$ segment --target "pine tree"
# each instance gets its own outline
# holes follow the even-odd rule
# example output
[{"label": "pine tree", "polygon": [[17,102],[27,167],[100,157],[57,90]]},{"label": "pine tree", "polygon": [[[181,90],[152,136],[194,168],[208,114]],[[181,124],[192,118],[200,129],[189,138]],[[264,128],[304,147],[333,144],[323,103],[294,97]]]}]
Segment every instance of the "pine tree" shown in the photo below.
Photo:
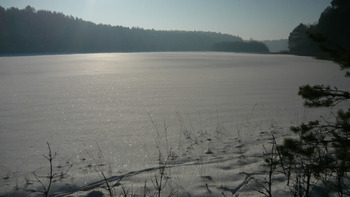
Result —
[{"label": "pine tree", "polygon": [[[345,196],[350,195],[350,110],[349,106],[350,94],[349,90],[339,90],[338,88],[325,85],[316,85],[314,86],[306,85],[299,88],[299,94],[305,101],[305,106],[318,108],[325,107],[331,108],[337,106],[341,109],[334,113],[334,119],[330,120],[323,119],[307,122],[295,127],[291,127],[291,131],[298,135],[296,138],[291,138],[285,139],[283,144],[278,146],[277,149],[280,155],[280,163],[284,172],[288,178],[288,183],[295,197],[296,196],[310,196],[312,192],[312,187],[318,184],[323,183],[332,193],[336,193],[339,196]],[[308,33],[309,37],[319,45],[322,50],[328,54],[329,59],[340,65],[341,69],[345,70],[350,68],[350,26],[349,22],[350,4],[348,0],[333,0],[330,7],[325,10],[322,14],[317,25],[315,25],[313,31]],[[349,72],[345,73],[346,78],[350,76]]]}]

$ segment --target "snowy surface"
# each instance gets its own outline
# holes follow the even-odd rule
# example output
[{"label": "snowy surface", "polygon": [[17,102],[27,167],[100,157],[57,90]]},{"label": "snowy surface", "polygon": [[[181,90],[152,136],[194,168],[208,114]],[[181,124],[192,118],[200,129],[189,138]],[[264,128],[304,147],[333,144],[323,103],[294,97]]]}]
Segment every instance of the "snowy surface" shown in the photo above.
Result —
[{"label": "snowy surface", "polygon": [[[66,176],[54,183],[52,191],[59,195],[84,196],[93,191],[100,191],[107,194],[102,174],[112,183],[123,177],[115,192],[120,194],[122,186],[131,193],[142,195],[146,192],[153,195],[155,176],[159,176],[159,154],[163,162],[167,161],[165,173],[167,178],[166,188],[162,191],[164,196],[173,192],[181,196],[217,196],[237,194],[244,196],[258,195],[254,179],[260,177],[262,170],[262,146],[268,147],[271,131],[280,140],[290,134],[287,128],[300,122],[316,118],[320,115],[330,116],[328,110],[305,109],[297,93],[299,85],[321,83],[335,85],[340,88],[347,88],[347,81],[334,63],[310,58],[281,55],[262,55],[206,52],[208,53],[125,53],[6,57],[0,57],[0,159],[1,193],[9,193],[18,188],[17,192],[41,188],[32,173],[47,176],[48,161],[42,156],[48,153],[47,142],[49,142],[53,151],[57,153],[54,163],[54,172],[63,172],[71,166]],[[283,184],[276,183],[275,193],[281,195],[287,190]],[[285,179],[276,177],[282,183]]]}]

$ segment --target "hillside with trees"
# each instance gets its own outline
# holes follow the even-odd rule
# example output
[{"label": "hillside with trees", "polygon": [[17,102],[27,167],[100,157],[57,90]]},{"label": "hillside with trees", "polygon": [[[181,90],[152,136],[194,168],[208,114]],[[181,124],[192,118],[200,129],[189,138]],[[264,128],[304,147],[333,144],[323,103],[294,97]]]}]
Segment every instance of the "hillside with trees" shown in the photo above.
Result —
[{"label": "hillside with trees", "polygon": [[306,25],[302,23],[300,23],[297,27],[296,26],[290,34],[288,40],[288,46],[290,53],[297,55],[311,56],[315,56],[322,53],[321,49],[319,48],[318,43],[313,40],[310,36],[311,31],[315,28],[314,26]]},{"label": "hillside with trees", "polygon": [[325,9],[322,13],[317,23],[312,25],[306,25],[302,23],[296,27],[290,34],[288,41],[290,53],[298,55],[302,55],[313,56],[320,58],[336,60],[345,54],[349,54],[350,38],[349,40],[350,30],[350,26],[348,23],[344,23],[344,20],[350,20],[350,13],[348,9],[350,2],[343,0],[333,0],[331,6]]},{"label": "hillside with trees", "polygon": [[119,26],[113,26],[100,24],[96,24],[77,18],[54,12],[41,10],[37,11],[28,5],[25,9],[10,8],[6,9],[0,6],[0,53],[64,53],[87,52],[126,52],[149,51],[210,51],[215,43],[227,41],[243,41],[240,37],[231,35],[218,33],[197,31],[166,31],[148,30],[140,28],[130,28]]}]

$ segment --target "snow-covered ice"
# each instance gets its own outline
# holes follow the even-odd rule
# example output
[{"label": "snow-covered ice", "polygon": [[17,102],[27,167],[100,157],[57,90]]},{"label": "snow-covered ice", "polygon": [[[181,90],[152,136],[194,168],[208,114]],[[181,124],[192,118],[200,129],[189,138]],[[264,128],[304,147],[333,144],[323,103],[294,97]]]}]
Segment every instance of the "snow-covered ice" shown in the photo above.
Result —
[{"label": "snow-covered ice", "polygon": [[[164,195],[174,192],[180,196],[228,196],[235,194],[242,196],[258,195],[254,178],[260,178],[262,169],[262,146],[267,145],[273,131],[278,140],[290,135],[288,126],[316,118],[321,114],[329,116],[328,109],[305,109],[302,105],[302,99],[297,96],[298,86],[306,84],[331,84],[346,89],[347,82],[337,65],[331,62],[287,55],[267,55],[201,52],[177,53],[119,53],[0,57],[0,139],[1,149],[0,158],[1,194],[8,193],[18,188],[18,192],[40,188],[33,174],[47,175],[48,162],[43,156],[48,154],[47,141],[57,154],[54,162],[55,172],[62,172],[71,166],[66,176],[53,183],[52,192],[59,195],[85,196],[93,191],[106,193],[102,172],[112,184],[123,177],[116,189],[119,193],[123,188],[131,193],[142,195],[146,192],[153,192],[155,179],[159,176],[159,151],[163,161],[167,161],[165,172],[167,182]],[[275,193],[281,195],[289,190],[283,186],[284,177],[276,177]]]}]

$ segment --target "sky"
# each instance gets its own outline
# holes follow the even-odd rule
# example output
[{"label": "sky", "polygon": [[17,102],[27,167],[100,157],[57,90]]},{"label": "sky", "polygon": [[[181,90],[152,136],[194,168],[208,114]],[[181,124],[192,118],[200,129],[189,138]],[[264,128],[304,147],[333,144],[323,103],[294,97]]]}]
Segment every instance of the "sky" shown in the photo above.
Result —
[{"label": "sky", "polygon": [[244,39],[264,40],[287,39],[291,31],[300,23],[309,24],[315,23],[324,9],[330,5],[331,0],[0,0],[0,6],[7,8],[11,7],[24,8],[28,5],[32,6],[37,10],[47,10],[60,12],[66,15],[71,15],[90,22],[131,27],[138,27],[147,29],[164,30],[208,31],[225,33],[242,37]]}]

